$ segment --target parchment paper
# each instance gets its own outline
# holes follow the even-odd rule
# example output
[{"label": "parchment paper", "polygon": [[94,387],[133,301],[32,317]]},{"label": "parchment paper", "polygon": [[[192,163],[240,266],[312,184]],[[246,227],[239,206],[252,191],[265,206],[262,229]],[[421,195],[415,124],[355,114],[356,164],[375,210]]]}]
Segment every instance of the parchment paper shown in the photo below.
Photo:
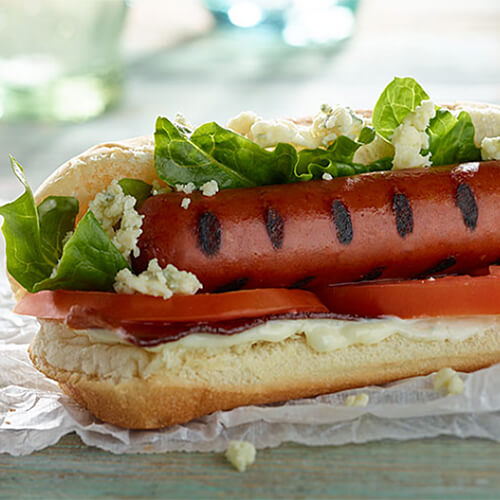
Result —
[{"label": "parchment paper", "polygon": [[[453,396],[440,394],[432,389],[432,376],[414,378],[380,387],[371,387],[275,405],[244,407],[229,411],[216,413],[184,425],[177,425],[157,431],[128,431],[99,421],[63,394],[56,383],[46,378],[33,367],[27,355],[27,347],[38,327],[34,318],[16,316],[11,311],[13,304],[5,274],[0,273],[0,451],[16,455],[24,455],[54,444],[67,433],[76,432],[86,444],[116,453],[144,453],[174,451],[223,451],[231,439],[248,439],[258,448],[273,447],[287,441],[311,445],[337,445],[347,443],[359,443],[386,438],[402,440],[447,435],[462,437],[481,437],[500,441],[500,364],[471,374],[462,374],[465,385],[465,393]],[[367,407],[345,407],[345,397],[365,391],[370,397]]]}]

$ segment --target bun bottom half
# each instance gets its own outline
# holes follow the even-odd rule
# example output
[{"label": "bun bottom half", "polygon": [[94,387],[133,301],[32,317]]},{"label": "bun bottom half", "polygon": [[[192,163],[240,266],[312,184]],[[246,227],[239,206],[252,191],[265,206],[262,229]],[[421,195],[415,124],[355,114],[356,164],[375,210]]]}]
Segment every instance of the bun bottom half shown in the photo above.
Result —
[{"label": "bun bottom half", "polygon": [[448,366],[460,371],[472,371],[500,362],[500,326],[489,327],[463,341],[417,341],[395,334],[377,343],[356,345],[328,352],[316,352],[300,334],[281,342],[263,342],[215,351],[184,349],[150,350],[123,343],[100,343],[80,331],[72,330],[61,322],[42,320],[40,331],[30,347],[30,357],[37,368],[49,377],[59,382],[63,391],[103,421],[127,428],[138,429],[152,429],[186,422],[218,410],[227,410],[240,406],[268,403],[313,396],[353,388],[385,383],[404,378],[428,374]]}]

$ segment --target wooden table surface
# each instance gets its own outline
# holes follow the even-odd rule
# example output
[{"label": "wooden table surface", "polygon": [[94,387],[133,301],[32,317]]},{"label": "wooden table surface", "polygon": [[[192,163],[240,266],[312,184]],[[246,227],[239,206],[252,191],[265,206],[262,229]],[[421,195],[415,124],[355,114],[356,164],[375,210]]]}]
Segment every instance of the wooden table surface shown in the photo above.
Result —
[{"label": "wooden table surface", "polygon": [[68,435],[56,445],[26,457],[0,456],[0,498],[164,498],[187,499],[210,498],[301,498],[365,499],[369,498],[392,499],[500,499],[500,444],[476,439],[463,440],[448,438],[402,442],[384,441],[365,444],[308,448],[290,444],[258,452],[256,463],[244,473],[239,473],[228,464],[222,454],[202,453],[175,453],[148,455],[115,455],[83,445],[77,435]]}]

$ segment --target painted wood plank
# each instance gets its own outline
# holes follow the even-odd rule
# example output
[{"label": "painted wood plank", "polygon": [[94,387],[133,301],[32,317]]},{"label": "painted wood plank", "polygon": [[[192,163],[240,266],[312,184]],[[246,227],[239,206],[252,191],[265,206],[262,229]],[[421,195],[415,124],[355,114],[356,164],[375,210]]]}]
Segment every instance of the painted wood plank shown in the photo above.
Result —
[{"label": "painted wood plank", "polygon": [[199,453],[188,454],[176,453],[149,455],[115,455],[85,446],[74,434],[66,437],[57,445],[27,457],[12,457],[0,454],[0,498],[128,498],[158,497],[183,499],[208,498],[355,498],[500,499],[500,446],[496,443],[480,440],[461,440],[450,438],[404,442],[387,441],[360,445],[308,448],[296,445],[285,445],[275,449],[263,450],[258,453],[256,464],[245,473],[241,474],[232,469],[221,454]]}]

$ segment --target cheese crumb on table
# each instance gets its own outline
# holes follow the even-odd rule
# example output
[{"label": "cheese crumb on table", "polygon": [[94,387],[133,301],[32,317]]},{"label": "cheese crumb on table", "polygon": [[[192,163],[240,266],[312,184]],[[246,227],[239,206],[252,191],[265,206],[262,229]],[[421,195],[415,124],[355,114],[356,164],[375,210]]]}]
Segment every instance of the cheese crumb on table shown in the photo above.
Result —
[{"label": "cheese crumb on table", "polygon": [[230,442],[225,454],[227,460],[240,472],[244,472],[248,466],[252,465],[255,461],[256,455],[256,450],[253,444],[247,441],[233,441]]},{"label": "cheese crumb on table", "polygon": [[187,210],[188,209],[191,202],[191,199],[189,197],[185,197],[182,199],[181,206],[181,207]]},{"label": "cheese crumb on table", "polygon": [[429,146],[429,136],[425,133],[431,119],[435,117],[436,111],[434,103],[430,100],[424,100],[414,111],[409,113],[395,130],[391,138],[395,151],[393,163],[393,169],[415,167],[425,167],[431,165],[431,152],[424,156],[420,153],[422,149],[427,149]]},{"label": "cheese crumb on table", "polygon": [[89,203],[89,208],[92,212],[106,233],[125,258],[129,259],[131,252],[134,257],[139,257],[140,250],[137,245],[138,239],[142,232],[141,228],[144,215],[139,215],[135,209],[136,199],[130,195],[125,195],[117,180],[113,180],[109,187],[102,192],[97,194],[93,200]]},{"label": "cheese crumb on table", "polygon": [[173,294],[186,295],[193,295],[203,286],[193,273],[178,270],[174,265],[168,264],[163,270],[156,259],[152,259],[149,263],[147,269],[138,275],[134,275],[129,269],[125,268],[118,272],[115,278],[114,288],[117,293],[129,294],[138,293],[160,297],[166,299],[170,298]]},{"label": "cheese crumb on table", "polygon": [[213,196],[219,191],[219,187],[217,182],[215,180],[211,180],[206,182],[200,187],[200,190],[203,195],[208,197]]},{"label": "cheese crumb on table", "polygon": [[444,368],[439,370],[435,376],[434,375],[433,384],[434,390],[447,393],[453,395],[460,394],[464,392],[464,384],[462,380],[457,372],[451,368]]},{"label": "cheese crumb on table", "polygon": [[347,396],[346,400],[345,401],[345,406],[354,407],[366,407],[369,401],[369,395],[365,393],[360,394]]}]

